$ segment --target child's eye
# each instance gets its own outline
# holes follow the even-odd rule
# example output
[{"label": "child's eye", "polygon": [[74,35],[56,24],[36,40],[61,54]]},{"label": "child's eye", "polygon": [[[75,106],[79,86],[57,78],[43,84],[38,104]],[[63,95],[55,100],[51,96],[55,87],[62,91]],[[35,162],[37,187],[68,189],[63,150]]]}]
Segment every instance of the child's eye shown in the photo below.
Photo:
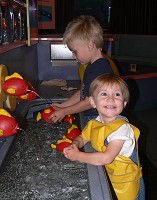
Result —
[{"label": "child's eye", "polygon": [[115,96],[121,96],[121,94],[117,92],[116,94],[115,92]]},{"label": "child's eye", "polygon": [[105,92],[101,93],[101,96],[107,96],[107,94],[108,93]]}]

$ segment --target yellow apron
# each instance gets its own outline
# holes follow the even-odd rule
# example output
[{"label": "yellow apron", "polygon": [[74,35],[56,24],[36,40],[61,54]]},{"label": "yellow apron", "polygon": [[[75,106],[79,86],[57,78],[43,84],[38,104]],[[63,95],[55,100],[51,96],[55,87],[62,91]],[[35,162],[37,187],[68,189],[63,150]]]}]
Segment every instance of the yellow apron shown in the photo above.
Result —
[{"label": "yellow apron", "polygon": [[[137,165],[129,158],[119,155],[118,155],[112,163],[105,166],[107,172],[115,192],[117,196],[118,200],[134,200],[138,194],[140,182],[140,177],[142,177],[142,172],[139,161],[138,160],[138,165]],[[107,149],[104,142],[107,137],[113,132],[120,128],[123,124],[129,124],[133,130],[134,132],[136,147],[138,150],[137,141],[140,133],[138,129],[124,120],[122,119],[116,119],[116,120],[107,124],[104,124],[95,120],[92,120],[88,122],[88,123],[82,132],[82,136],[84,140],[89,141],[90,141],[92,146],[96,151],[103,152]]]}]

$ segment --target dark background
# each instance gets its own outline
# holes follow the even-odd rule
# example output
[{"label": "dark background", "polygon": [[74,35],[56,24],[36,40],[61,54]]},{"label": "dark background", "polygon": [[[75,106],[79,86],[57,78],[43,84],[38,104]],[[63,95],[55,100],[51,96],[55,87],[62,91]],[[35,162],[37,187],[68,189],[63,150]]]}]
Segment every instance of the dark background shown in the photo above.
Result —
[{"label": "dark background", "polygon": [[[61,34],[64,32],[65,28],[69,21],[70,21],[75,17],[81,14],[90,14],[96,17],[104,29],[105,33],[118,34],[134,34],[153,35],[157,35],[157,25],[156,21],[157,17],[157,1],[155,0],[115,0],[67,0],[55,0],[55,8],[56,30],[39,30],[39,34]],[[110,19],[108,22],[109,13],[109,9],[110,11]],[[111,10],[109,8],[111,6]]]}]

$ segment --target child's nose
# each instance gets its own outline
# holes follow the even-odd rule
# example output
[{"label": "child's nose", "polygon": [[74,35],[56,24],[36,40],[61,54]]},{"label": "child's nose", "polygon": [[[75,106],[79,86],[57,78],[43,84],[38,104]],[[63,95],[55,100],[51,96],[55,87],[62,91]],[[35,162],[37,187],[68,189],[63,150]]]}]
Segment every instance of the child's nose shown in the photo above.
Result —
[{"label": "child's nose", "polygon": [[109,101],[113,101],[114,99],[115,98],[111,95],[109,95],[107,99]]}]

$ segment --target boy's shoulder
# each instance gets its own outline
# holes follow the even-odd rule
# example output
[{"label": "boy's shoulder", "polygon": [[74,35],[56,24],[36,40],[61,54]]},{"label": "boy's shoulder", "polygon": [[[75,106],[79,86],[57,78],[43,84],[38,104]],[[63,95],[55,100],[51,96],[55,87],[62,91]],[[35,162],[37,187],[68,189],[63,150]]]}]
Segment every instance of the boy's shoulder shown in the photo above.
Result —
[{"label": "boy's shoulder", "polygon": [[102,58],[98,58],[93,64],[97,63],[101,64],[99,63],[105,63],[109,61],[105,58],[103,56]]},{"label": "boy's shoulder", "polygon": [[[89,63],[87,67],[86,68],[85,73],[86,71],[86,76],[90,76],[89,80],[90,78],[90,81],[94,80],[94,78],[97,78],[95,77],[104,73],[111,73],[113,72],[111,67],[107,60],[105,58],[101,58],[97,60],[94,63],[90,64]],[[91,75],[92,73],[92,77]]]}]

